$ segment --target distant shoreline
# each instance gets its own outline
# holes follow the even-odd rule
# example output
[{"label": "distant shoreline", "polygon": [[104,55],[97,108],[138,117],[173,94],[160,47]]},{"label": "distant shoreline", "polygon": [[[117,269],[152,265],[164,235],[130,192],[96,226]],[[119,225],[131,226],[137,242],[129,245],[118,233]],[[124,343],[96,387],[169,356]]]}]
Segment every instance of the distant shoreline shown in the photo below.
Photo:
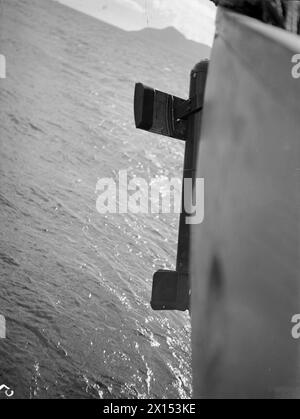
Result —
[{"label": "distant shoreline", "polygon": [[70,5],[65,3],[64,0],[52,0],[52,1],[80,13],[102,22],[103,23],[113,27],[114,28],[121,31],[128,33],[136,33],[145,31],[150,30],[159,31],[157,32],[163,31],[167,29],[172,28],[186,40],[186,41],[195,43],[196,44],[203,45],[209,48],[211,48],[212,47],[208,43],[202,42],[187,38],[184,33],[179,30],[174,26],[169,26],[167,25],[161,28],[157,28],[153,26],[146,26],[142,27],[139,29],[134,29],[130,30],[125,28],[123,28],[111,22],[109,22],[103,19],[99,16],[95,16],[95,14],[90,13],[86,10],[83,10],[83,8],[73,7]]},{"label": "distant shoreline", "polygon": [[140,41],[149,40],[154,44],[161,44],[161,46],[169,50],[179,51],[183,56],[199,57],[199,59],[208,58],[210,57],[211,47],[206,44],[203,44],[186,38],[184,34],[183,34],[174,27],[167,27],[162,29],[158,29],[149,27],[139,30],[126,30],[98,18],[97,17],[72,7],[58,0],[52,0],[53,2],[62,7],[64,7],[88,18],[92,18],[94,22],[100,23],[117,31],[129,37],[139,38]]}]

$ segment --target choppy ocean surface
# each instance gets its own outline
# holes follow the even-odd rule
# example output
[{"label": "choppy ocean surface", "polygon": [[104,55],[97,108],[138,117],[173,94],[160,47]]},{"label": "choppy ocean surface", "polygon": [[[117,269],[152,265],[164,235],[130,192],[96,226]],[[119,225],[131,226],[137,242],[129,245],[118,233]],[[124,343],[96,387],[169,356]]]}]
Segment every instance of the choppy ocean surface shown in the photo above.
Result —
[{"label": "choppy ocean surface", "polygon": [[0,340],[0,384],[6,384],[21,398],[186,398],[191,396],[191,381],[190,318],[184,313],[154,313],[149,306],[153,273],[160,268],[175,268],[178,217],[161,215],[100,215],[96,209],[96,183],[100,178],[111,177],[117,180],[118,170],[128,170],[129,177],[140,176],[148,180],[160,176],[181,177],[183,161],[183,146],[177,141],[138,132],[134,127],[132,106],[134,82],[140,81],[183,97],[188,93],[189,72],[198,57],[188,57],[162,47],[158,43],[142,42],[139,38],[48,0],[2,0],[0,20],[0,52],[7,58],[7,78],[0,81],[0,308],[7,321],[7,340]]}]

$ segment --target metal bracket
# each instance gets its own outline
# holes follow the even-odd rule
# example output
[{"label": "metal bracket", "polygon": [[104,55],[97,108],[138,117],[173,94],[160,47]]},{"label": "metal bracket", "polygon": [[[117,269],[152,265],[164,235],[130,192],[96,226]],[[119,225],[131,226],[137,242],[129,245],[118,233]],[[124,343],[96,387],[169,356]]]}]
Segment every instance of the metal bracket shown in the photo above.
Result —
[{"label": "metal bracket", "polygon": [[157,134],[185,141],[187,136],[187,125],[186,121],[176,117],[176,109],[179,109],[186,101],[182,99],[154,89],[150,87],[146,86],[141,83],[137,83],[135,87],[134,106],[135,123],[136,128]]},{"label": "metal bracket", "polygon": [[[140,83],[136,84],[135,91],[134,105],[135,123],[137,128],[154,133],[186,141],[185,146],[184,171],[184,179],[195,179],[196,174],[196,158],[199,146],[201,123],[201,114],[197,114],[203,109],[206,82],[209,60],[204,60],[195,66],[191,73],[190,92],[190,99],[185,100],[146,86]],[[155,273],[153,280],[151,307],[155,310],[174,310],[185,311],[190,308],[190,279],[189,268],[190,246],[190,226],[186,222],[187,213],[183,201],[180,219],[177,256],[176,271],[169,271],[161,270]],[[181,197],[185,197],[184,188]],[[188,198],[192,201],[192,195]]]},{"label": "metal bracket", "polygon": [[178,120],[185,120],[190,116],[202,110],[203,108],[203,100],[204,100],[202,95],[195,95],[195,96],[186,101],[178,106],[175,110],[175,118]]},{"label": "metal bracket", "polygon": [[141,83],[137,83],[135,87],[134,108],[135,120],[136,128],[185,141],[187,137],[187,118],[203,109],[203,95],[197,95],[187,100],[156,90]]}]

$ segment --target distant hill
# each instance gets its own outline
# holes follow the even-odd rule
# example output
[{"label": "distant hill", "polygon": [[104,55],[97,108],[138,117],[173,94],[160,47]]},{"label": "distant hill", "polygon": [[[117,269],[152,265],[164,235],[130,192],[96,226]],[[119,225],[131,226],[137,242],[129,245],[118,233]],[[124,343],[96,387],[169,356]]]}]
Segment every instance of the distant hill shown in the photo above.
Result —
[{"label": "distant hill", "polygon": [[[86,12],[84,7],[75,7],[71,9],[74,15],[79,12],[88,15],[91,22],[98,22],[98,28],[101,24],[102,29],[106,31],[111,31],[111,36],[116,37],[121,36],[122,42],[144,44],[146,49],[154,47],[156,50],[158,46],[161,51],[167,50],[171,53],[177,52],[181,56],[186,56],[188,64],[197,62],[199,60],[210,57],[211,49],[208,45],[189,40],[180,32],[175,28],[171,26],[163,29],[147,28],[136,31],[127,31],[104,21],[100,18]],[[70,8],[70,0],[54,0],[59,3],[61,8]]]},{"label": "distant hill", "polygon": [[187,54],[191,56],[198,56],[202,58],[210,56],[211,50],[209,46],[187,39],[183,34],[173,27],[168,27],[164,29],[145,28],[139,31],[130,32],[131,35],[134,35],[142,40],[152,41],[158,43],[162,46],[172,50],[176,50],[181,53]]}]

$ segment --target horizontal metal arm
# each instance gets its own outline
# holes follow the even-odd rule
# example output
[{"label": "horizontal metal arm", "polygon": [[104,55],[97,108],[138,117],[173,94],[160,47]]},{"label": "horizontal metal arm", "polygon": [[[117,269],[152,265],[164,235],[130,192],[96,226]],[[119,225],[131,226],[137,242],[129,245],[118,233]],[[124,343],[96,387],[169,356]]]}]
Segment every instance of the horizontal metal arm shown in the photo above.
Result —
[{"label": "horizontal metal arm", "polygon": [[186,100],[177,97],[154,89],[150,87],[146,86],[141,83],[137,83],[135,88],[134,109],[136,128],[158,134],[185,141],[187,137],[187,123],[186,121],[189,116],[201,110],[203,106],[203,98],[201,95],[197,95],[190,99]]}]

